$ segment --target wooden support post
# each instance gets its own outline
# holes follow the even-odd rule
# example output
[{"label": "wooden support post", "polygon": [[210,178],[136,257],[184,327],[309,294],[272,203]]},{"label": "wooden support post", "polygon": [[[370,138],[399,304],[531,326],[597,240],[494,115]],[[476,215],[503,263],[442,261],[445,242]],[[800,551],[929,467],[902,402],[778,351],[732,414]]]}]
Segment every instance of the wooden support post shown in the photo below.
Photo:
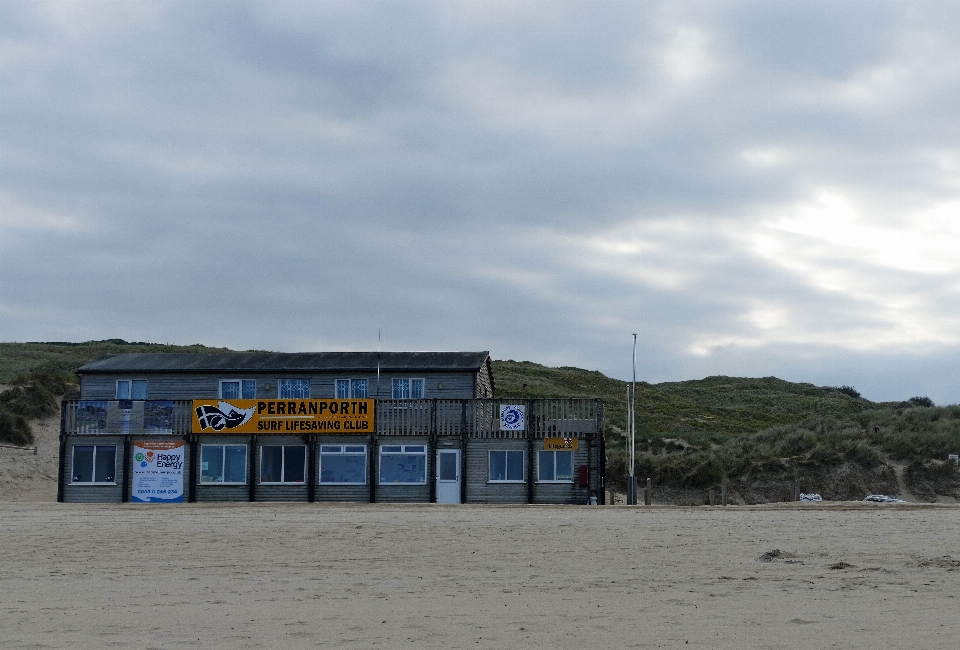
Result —
[{"label": "wooden support post", "polygon": [[710,487],[709,492],[709,503],[710,507],[715,505],[714,494],[714,489]]},{"label": "wooden support post", "polygon": [[648,477],[646,480],[645,497],[644,501],[647,506],[651,505],[652,495],[652,483],[651,478]]},{"label": "wooden support post", "polygon": [[726,479],[724,479],[721,489],[722,491],[722,505],[727,507],[728,503],[728,483]]}]

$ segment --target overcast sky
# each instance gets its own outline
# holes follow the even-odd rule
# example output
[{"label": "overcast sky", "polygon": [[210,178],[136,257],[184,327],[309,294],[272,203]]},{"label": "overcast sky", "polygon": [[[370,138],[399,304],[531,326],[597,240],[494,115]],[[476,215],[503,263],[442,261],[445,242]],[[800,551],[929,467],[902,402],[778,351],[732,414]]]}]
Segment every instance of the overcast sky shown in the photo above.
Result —
[{"label": "overcast sky", "polygon": [[769,376],[824,385],[853,385],[871,400],[891,400],[926,394],[940,404],[960,402],[960,3],[954,2],[368,2],[4,2],[0,16],[0,341],[79,341],[108,338],[290,351],[374,350],[380,328],[383,350],[490,350],[493,357],[588,368],[629,379],[633,332],[639,335],[638,378],[654,382],[718,375]]}]

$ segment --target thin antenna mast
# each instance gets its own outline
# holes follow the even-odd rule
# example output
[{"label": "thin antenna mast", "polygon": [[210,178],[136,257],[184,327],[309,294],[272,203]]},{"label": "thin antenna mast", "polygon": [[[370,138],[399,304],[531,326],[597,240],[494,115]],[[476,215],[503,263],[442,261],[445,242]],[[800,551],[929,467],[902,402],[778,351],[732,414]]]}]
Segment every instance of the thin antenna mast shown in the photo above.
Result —
[{"label": "thin antenna mast", "polygon": [[381,328],[378,327],[378,339],[377,362],[377,381],[376,396],[379,400],[380,396],[380,362],[381,340]]}]

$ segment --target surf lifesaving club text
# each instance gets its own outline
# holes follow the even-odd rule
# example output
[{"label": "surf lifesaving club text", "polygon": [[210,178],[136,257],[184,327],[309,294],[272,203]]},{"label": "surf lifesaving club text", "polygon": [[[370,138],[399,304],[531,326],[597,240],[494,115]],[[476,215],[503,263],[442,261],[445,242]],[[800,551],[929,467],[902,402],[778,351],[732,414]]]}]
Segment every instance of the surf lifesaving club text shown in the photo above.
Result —
[{"label": "surf lifesaving club text", "polygon": [[332,399],[286,400],[193,400],[193,433],[292,433],[331,432],[370,433],[373,429],[373,399],[336,400]]}]

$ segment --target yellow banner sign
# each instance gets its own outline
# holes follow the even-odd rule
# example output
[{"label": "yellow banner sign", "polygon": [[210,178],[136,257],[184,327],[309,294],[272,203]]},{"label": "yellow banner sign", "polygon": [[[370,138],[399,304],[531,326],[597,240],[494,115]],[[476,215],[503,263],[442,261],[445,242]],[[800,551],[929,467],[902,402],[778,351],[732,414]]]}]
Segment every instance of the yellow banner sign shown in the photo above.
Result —
[{"label": "yellow banner sign", "polygon": [[578,450],[578,438],[569,437],[567,438],[544,438],[544,450]]},{"label": "yellow banner sign", "polygon": [[193,433],[245,434],[294,434],[313,433],[368,434],[373,431],[374,417],[374,400],[370,399],[250,400],[193,400]]}]

